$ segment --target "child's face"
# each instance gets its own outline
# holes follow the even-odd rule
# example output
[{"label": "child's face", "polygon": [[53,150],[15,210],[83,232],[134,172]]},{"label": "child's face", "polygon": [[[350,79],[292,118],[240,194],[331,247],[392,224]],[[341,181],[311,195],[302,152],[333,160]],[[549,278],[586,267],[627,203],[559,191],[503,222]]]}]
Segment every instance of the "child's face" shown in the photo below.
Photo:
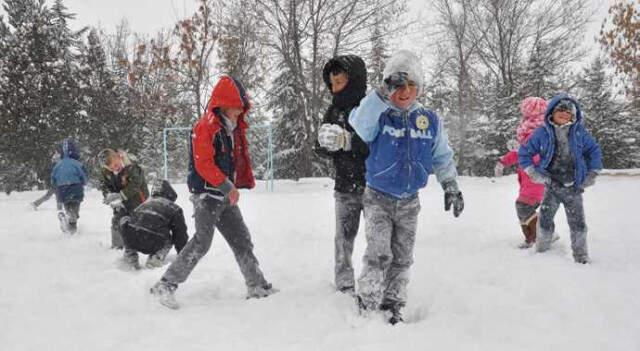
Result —
[{"label": "child's face", "polygon": [[417,85],[412,81],[408,81],[406,84],[396,89],[390,97],[391,102],[397,107],[404,110],[409,108],[416,100],[417,96]]},{"label": "child's face", "polygon": [[123,161],[121,157],[117,157],[112,159],[111,159],[107,167],[110,170],[114,173],[119,173],[124,167]]},{"label": "child's face", "polygon": [[233,122],[237,122],[237,121],[240,116],[244,111],[242,108],[234,107],[222,107],[221,110],[223,114]]},{"label": "child's face", "polygon": [[573,116],[571,112],[569,111],[554,111],[552,115],[552,120],[555,124],[559,125],[563,125],[568,123],[572,121]]},{"label": "child's face", "polygon": [[339,93],[341,91],[345,88],[348,82],[348,77],[346,73],[342,72],[337,74],[330,73],[330,76],[329,76],[331,84],[331,89],[333,94]]}]

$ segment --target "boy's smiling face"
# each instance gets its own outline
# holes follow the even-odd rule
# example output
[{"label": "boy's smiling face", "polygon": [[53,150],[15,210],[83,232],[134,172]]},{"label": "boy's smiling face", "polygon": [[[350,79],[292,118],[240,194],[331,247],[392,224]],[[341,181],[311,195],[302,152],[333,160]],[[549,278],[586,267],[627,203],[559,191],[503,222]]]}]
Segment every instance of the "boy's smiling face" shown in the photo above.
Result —
[{"label": "boy's smiling face", "polygon": [[568,123],[572,121],[573,117],[572,113],[569,111],[563,110],[565,111],[554,111],[552,115],[552,120],[555,124],[559,125],[563,125]]},{"label": "boy's smiling face", "polygon": [[401,86],[394,91],[390,97],[390,101],[397,107],[403,110],[407,109],[416,101],[417,97],[417,93],[418,89],[416,84],[412,81],[408,81],[405,85]]},{"label": "boy's smiling face", "polygon": [[330,73],[329,77],[331,85],[331,90],[333,94],[339,93],[341,91],[345,88],[348,82],[348,77],[346,73],[344,72],[340,72],[342,73],[333,74],[335,73]]},{"label": "boy's smiling face", "polygon": [[106,167],[114,173],[118,173],[124,168],[124,164],[122,159],[119,154],[116,157],[111,159]]}]

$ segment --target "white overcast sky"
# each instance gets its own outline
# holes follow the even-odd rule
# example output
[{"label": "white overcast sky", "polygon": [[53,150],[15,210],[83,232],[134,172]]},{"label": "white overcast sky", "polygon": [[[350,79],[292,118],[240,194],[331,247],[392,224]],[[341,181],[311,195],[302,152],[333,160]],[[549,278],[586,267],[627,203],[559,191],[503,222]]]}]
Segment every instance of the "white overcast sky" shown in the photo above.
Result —
[{"label": "white overcast sky", "polygon": [[[144,33],[151,35],[164,28],[170,28],[180,19],[187,17],[196,10],[197,0],[64,0],[64,4],[68,7],[69,11],[76,14],[76,20],[70,24],[76,29],[88,25],[100,27],[109,33],[114,31],[117,23],[126,18],[133,32]],[[590,0],[594,12],[593,21],[587,31],[584,39],[587,44],[592,43],[594,49],[593,54],[597,53],[598,48],[593,39],[597,34],[601,24],[606,15],[609,4],[616,0]],[[428,6],[429,0],[409,0],[412,14],[420,13],[425,16],[429,15]],[[419,42],[423,51],[428,50],[429,44],[425,38],[408,36],[399,47],[410,48]],[[4,14],[4,10],[0,7],[0,15]],[[48,0],[49,4],[54,1]]]}]

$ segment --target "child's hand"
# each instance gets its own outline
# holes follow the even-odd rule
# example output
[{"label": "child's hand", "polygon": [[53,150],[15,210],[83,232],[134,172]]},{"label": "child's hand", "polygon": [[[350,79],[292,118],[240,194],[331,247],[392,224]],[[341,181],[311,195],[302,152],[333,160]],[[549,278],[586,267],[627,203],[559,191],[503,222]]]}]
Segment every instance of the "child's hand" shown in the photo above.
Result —
[{"label": "child's hand", "polygon": [[464,208],[464,202],[462,194],[458,187],[456,180],[451,180],[441,184],[445,192],[444,203],[445,211],[449,211],[453,205],[453,213],[456,218],[461,214]]},{"label": "child's hand", "polygon": [[499,177],[503,176],[504,172],[504,166],[501,162],[497,162],[494,169],[494,175],[495,177]]},{"label": "child's hand", "polygon": [[236,187],[234,186],[228,195],[231,206],[236,206],[239,201],[240,194]]},{"label": "child's hand", "polygon": [[532,167],[534,166],[530,166],[526,168],[525,167],[525,172],[534,183],[549,185],[551,184],[551,179],[541,174]]},{"label": "child's hand", "polygon": [[121,194],[113,192],[114,193],[110,193],[106,194],[105,199],[104,197],[103,203],[108,205],[115,209],[117,209],[124,206],[123,202],[123,198]]},{"label": "child's hand", "polygon": [[583,189],[594,185],[596,181],[596,177],[598,176],[598,173],[594,171],[589,171],[582,185],[582,187]]},{"label": "child's hand", "polygon": [[397,72],[392,74],[388,77],[384,79],[385,87],[390,96],[394,91],[408,83],[408,72]]},{"label": "child's hand", "polygon": [[321,147],[325,148],[332,153],[341,149],[348,151],[351,149],[351,134],[338,125],[334,124],[322,124],[318,134],[318,141]]}]

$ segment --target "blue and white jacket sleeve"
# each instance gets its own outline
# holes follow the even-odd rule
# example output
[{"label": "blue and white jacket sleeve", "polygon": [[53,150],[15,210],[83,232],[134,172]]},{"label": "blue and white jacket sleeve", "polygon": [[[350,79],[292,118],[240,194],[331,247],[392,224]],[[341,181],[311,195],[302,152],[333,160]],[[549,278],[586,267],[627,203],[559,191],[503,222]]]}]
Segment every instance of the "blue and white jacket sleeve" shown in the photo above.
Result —
[{"label": "blue and white jacket sleeve", "polygon": [[371,90],[366,97],[361,100],[360,105],[352,110],[349,117],[349,122],[359,136],[364,142],[369,143],[373,141],[379,132],[379,120],[381,115],[390,108],[375,90]]},{"label": "blue and white jacket sleeve", "polygon": [[455,179],[457,176],[457,172],[453,156],[454,154],[449,144],[447,132],[446,131],[442,119],[438,118],[438,131],[432,149],[432,160],[437,181],[442,184]]}]

